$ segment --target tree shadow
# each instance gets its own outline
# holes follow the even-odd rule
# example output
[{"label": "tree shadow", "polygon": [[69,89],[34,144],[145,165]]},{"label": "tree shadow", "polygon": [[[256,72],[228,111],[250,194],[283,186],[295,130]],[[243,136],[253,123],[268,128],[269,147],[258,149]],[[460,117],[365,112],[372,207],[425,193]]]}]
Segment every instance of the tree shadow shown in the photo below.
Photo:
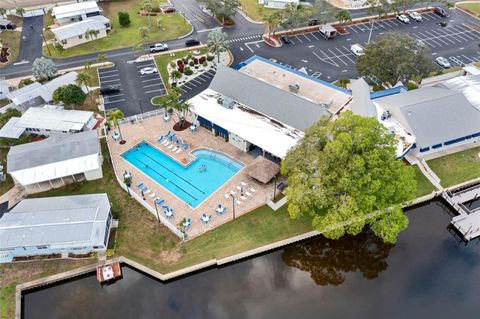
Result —
[{"label": "tree shadow", "polygon": [[376,236],[369,231],[365,231],[356,236],[345,236],[337,240],[331,240],[321,236],[303,243],[295,245],[285,248],[282,254],[282,259],[288,266],[297,268],[301,270],[310,272],[312,278],[317,285],[339,285],[344,282],[346,273],[360,271],[365,278],[372,279],[377,277],[379,273],[385,270],[388,265],[386,261],[390,250],[394,245],[384,243],[382,239]]}]

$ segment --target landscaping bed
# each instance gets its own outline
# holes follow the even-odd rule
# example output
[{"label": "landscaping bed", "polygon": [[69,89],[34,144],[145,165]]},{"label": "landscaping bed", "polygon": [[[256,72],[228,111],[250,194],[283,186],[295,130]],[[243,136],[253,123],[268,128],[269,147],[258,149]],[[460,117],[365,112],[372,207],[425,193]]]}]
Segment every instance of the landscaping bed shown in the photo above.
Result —
[{"label": "landscaping bed", "polygon": [[477,17],[480,17],[480,2],[475,2],[477,3],[463,3],[457,4],[457,7],[464,11],[465,11],[470,14]]},{"label": "landscaping bed", "polygon": [[15,31],[2,31],[0,34],[0,40],[4,46],[0,51],[0,68],[16,61],[18,57],[20,44],[21,32]]},{"label": "landscaping bed", "polygon": [[[177,85],[175,86],[181,87],[185,83],[189,81],[203,73],[209,71],[215,64],[213,61],[215,57],[213,55],[203,54],[194,51],[193,54],[191,52],[183,57],[175,59],[171,61],[167,64],[167,71],[169,75],[168,82],[170,86]],[[172,78],[172,74],[178,75],[178,78]]]}]

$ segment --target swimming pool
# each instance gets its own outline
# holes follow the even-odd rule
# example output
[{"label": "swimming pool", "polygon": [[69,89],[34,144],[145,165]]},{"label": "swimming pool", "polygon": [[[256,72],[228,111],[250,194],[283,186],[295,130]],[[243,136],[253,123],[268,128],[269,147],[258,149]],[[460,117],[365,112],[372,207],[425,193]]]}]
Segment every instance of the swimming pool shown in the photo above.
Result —
[{"label": "swimming pool", "polygon": [[[234,160],[220,153],[205,149],[196,150],[191,153],[197,158],[187,166],[184,166],[146,142],[142,142],[121,155],[124,159],[167,189],[192,207],[196,207],[229,179],[244,167],[242,163]],[[148,186],[149,180],[142,181]]]}]

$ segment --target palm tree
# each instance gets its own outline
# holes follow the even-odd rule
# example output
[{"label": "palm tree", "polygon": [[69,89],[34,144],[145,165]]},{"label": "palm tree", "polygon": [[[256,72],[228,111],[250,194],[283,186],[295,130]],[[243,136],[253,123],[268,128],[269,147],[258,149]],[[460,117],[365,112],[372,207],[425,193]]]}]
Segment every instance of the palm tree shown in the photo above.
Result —
[{"label": "palm tree", "polygon": [[172,79],[172,82],[176,84],[178,79],[180,79],[182,77],[182,73],[181,72],[177,70],[173,70],[172,72],[171,70],[170,76],[169,74],[171,81]]},{"label": "palm tree", "polygon": [[152,12],[153,8],[152,2],[147,0],[143,2],[143,9],[147,11],[147,15],[149,23],[150,28],[151,26],[151,21],[150,12]]},{"label": "palm tree", "polygon": [[267,33],[269,38],[270,38],[273,30],[273,34],[275,34],[275,29],[279,24],[281,20],[281,16],[279,12],[273,12],[271,13],[263,16],[263,20],[265,24],[265,33]]},{"label": "palm tree", "polygon": [[107,58],[106,54],[98,54],[97,59],[96,57],[96,61],[103,64],[103,63],[106,59]]},{"label": "palm tree", "polygon": [[86,89],[89,96],[90,93],[88,84],[92,81],[90,80],[92,80],[90,75],[88,73],[84,72],[80,72],[79,74],[78,72],[75,82],[79,87],[84,86]]},{"label": "palm tree", "polygon": [[145,41],[149,36],[150,29],[147,27],[141,27],[138,29],[141,37],[142,38],[142,42],[146,42]]},{"label": "palm tree", "polygon": [[347,10],[339,10],[335,16],[339,21],[342,26],[347,22],[352,20],[352,18],[350,12]]},{"label": "palm tree", "polygon": [[26,11],[24,8],[18,7],[15,9],[15,12],[23,18],[23,16]]},{"label": "palm tree", "polygon": [[190,112],[190,106],[191,106],[188,102],[182,101],[177,101],[175,102],[170,103],[169,107],[174,110],[173,111],[174,115],[177,119],[176,122],[178,125],[180,129],[184,127],[184,125],[186,122],[186,118]]},{"label": "palm tree", "polygon": [[227,33],[221,31],[221,29],[213,29],[208,35],[208,39],[207,44],[209,51],[217,55],[217,62],[220,62],[220,53],[223,52],[227,51],[229,46],[227,38],[228,37]]},{"label": "palm tree", "polygon": [[125,118],[124,115],[121,110],[117,109],[115,109],[108,112],[108,117],[110,121],[113,121],[114,127],[114,128],[118,128],[120,137],[120,144],[124,144],[125,142],[122,135],[120,126],[118,122],[119,120],[123,120]]},{"label": "palm tree", "polygon": [[46,47],[49,55],[51,56],[51,52],[45,36],[45,32],[48,32],[52,29],[48,26],[46,26],[42,31],[42,37]]},{"label": "palm tree", "polygon": [[86,70],[90,68],[93,62],[90,60],[85,60],[84,63],[84,69]]},{"label": "palm tree", "polygon": [[98,31],[97,31],[93,29],[87,29],[85,32],[85,38],[88,40],[92,40],[93,49],[96,50],[95,40],[98,38]]}]

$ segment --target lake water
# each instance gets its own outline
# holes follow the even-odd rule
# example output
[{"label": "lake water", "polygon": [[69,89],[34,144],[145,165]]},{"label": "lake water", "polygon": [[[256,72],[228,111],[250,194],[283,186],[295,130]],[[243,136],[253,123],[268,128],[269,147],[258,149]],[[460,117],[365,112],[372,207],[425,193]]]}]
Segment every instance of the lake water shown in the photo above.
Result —
[{"label": "lake water", "polygon": [[366,233],[356,237],[346,237],[338,241],[331,241],[320,237],[268,254],[216,269],[212,269],[167,283],[162,283],[124,266],[124,278],[111,286],[101,288],[93,275],[50,288],[35,291],[24,295],[24,318],[253,318],[383,318],[479,318],[480,302],[480,245],[475,241],[466,246],[458,243],[446,229],[450,219],[436,203],[409,210],[410,226],[401,236],[395,246],[384,244],[373,236]]}]

